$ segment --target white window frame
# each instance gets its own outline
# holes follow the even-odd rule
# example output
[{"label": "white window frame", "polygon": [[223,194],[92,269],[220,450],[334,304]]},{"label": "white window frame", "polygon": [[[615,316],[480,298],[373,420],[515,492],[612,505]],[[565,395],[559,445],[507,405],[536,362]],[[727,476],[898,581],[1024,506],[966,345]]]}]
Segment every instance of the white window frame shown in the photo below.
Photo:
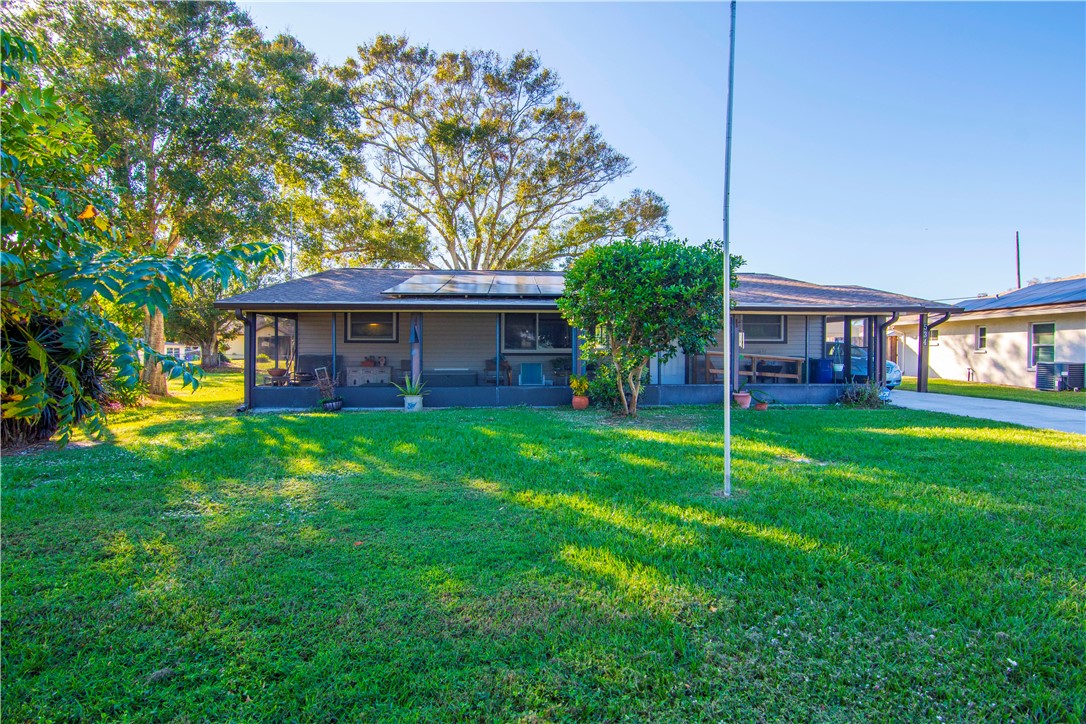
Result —
[{"label": "white window frame", "polygon": [[[786,315],[744,315],[743,319],[744,321],[742,333],[744,336],[744,343],[783,343],[787,342],[787,322]],[[756,318],[760,320],[775,317],[780,320],[780,336],[776,338],[754,338],[746,330],[746,324],[747,320]]]},{"label": "white window frame", "polygon": [[974,332],[974,352],[981,353],[987,353],[987,325],[976,325]]},{"label": "white window frame", "polygon": [[[393,343],[398,342],[399,322],[397,312],[389,312],[363,310],[355,312],[346,312],[344,336],[344,341],[348,343]],[[352,336],[352,329],[351,316],[355,314],[387,314],[392,316],[392,333],[391,337],[356,337]]]},{"label": "white window frame", "polygon": [[[501,342],[503,354],[529,354],[572,353],[573,347],[561,348],[541,348],[538,346],[539,334],[539,318],[540,314],[552,315],[559,314],[555,312],[502,312]],[[536,342],[536,349],[510,348],[506,347],[506,318],[508,314],[525,315],[531,314],[535,316]],[[574,333],[572,326],[567,324],[570,328],[570,339],[572,345]]]},{"label": "white window frame", "polygon": [[1036,364],[1034,360],[1035,336],[1035,327],[1041,325],[1052,325],[1053,342],[1052,345],[1043,345],[1046,347],[1051,346],[1053,349],[1053,360],[1055,360],[1056,336],[1057,329],[1055,321],[1045,321],[1043,322],[1036,322],[1030,323],[1028,328],[1027,363],[1027,369],[1032,370],[1036,369]]}]

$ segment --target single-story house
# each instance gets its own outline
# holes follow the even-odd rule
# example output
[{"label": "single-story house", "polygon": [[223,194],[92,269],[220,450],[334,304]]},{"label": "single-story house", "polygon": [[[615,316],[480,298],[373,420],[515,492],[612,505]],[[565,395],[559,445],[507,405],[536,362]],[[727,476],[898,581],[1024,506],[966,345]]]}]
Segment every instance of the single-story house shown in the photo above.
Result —
[{"label": "single-story house", "polygon": [[[245,326],[245,406],[253,408],[304,408],[316,405],[315,371],[323,366],[337,383],[346,407],[391,407],[400,404],[391,382],[421,375],[431,393],[427,406],[568,405],[570,373],[586,369],[579,351],[579,336],[558,313],[556,302],[565,288],[562,272],[446,271],[349,268],[323,272],[216,301],[217,308],[232,309]],[[956,311],[952,306],[857,286],[822,286],[766,274],[740,274],[731,318],[733,346],[731,370],[723,370],[721,347],[652,364],[643,404],[721,403],[725,376],[733,390],[745,382],[784,403],[825,403],[834,400],[846,382],[866,380],[869,369],[884,375],[886,327],[902,314]],[[269,326],[295,341],[287,375],[276,378],[257,372],[257,331]]]},{"label": "single-story house", "polygon": [[[931,376],[945,379],[1053,389],[1062,381],[1067,386],[1082,388],[1083,366],[1086,361],[1086,274],[1054,281],[1035,284],[1000,294],[967,299],[956,304],[964,311],[933,330],[929,343]],[[917,317],[911,315],[894,324],[890,333],[890,356],[901,365],[905,374],[917,374],[920,341]]]}]

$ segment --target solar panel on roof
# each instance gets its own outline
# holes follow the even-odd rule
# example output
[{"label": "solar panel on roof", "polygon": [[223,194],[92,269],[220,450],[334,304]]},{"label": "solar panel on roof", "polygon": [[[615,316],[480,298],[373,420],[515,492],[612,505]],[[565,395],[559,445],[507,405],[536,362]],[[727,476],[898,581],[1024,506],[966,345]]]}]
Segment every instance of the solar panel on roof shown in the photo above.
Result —
[{"label": "solar panel on roof", "polygon": [[508,296],[513,297],[560,296],[563,291],[562,278],[555,276],[544,276],[525,274],[426,274],[414,276],[388,289],[384,290],[383,294],[396,295],[433,296]]}]

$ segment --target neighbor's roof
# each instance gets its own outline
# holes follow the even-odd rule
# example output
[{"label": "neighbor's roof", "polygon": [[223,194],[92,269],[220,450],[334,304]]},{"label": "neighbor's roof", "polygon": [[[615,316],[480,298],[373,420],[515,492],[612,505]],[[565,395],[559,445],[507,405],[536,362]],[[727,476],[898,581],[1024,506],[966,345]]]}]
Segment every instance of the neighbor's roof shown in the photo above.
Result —
[{"label": "neighbor's roof", "polygon": [[[557,290],[565,279],[562,272],[440,271],[463,283],[459,288],[473,288],[472,280],[482,280],[487,289],[485,294],[413,294],[402,291],[413,287],[404,283],[418,275],[435,275],[433,271],[413,269],[374,269],[350,268],[327,271],[248,292],[215,302],[218,308],[258,311],[297,311],[365,309],[518,309],[535,310],[556,308],[557,293],[538,292],[527,296],[514,293],[520,287],[516,284],[500,284],[502,278],[524,277],[527,273],[541,281],[553,279],[554,285],[539,284],[539,290]],[[767,274],[739,274],[739,287],[733,293],[737,311],[798,312],[822,313],[947,312],[958,311],[958,307],[858,286],[819,285]]]},{"label": "neighbor's roof", "polygon": [[963,300],[957,304],[968,313],[972,312],[1063,304],[1086,303],[1086,275],[1079,276],[1048,282],[1034,284],[1023,288],[1000,294]]}]

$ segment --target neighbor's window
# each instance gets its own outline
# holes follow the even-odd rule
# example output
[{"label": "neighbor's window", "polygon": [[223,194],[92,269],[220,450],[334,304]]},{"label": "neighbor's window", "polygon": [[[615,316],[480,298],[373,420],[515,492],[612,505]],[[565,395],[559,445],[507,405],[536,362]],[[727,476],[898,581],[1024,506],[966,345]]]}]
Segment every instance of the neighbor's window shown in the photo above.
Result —
[{"label": "neighbor's window", "polygon": [[977,326],[975,332],[975,350],[978,351],[986,350],[987,346],[987,330],[985,326]]},{"label": "neighbor's window", "polygon": [[1031,347],[1030,366],[1035,367],[1037,363],[1049,363],[1054,361],[1055,329],[1055,323],[1039,323],[1031,325]]},{"label": "neighbor's window", "polygon": [[398,338],[397,333],[396,314],[392,312],[348,312],[347,317],[346,341],[361,342],[395,342]]},{"label": "neighbor's window", "polygon": [[569,325],[560,314],[548,313],[508,313],[503,315],[504,321],[503,348],[509,352],[525,352],[545,350],[552,351],[571,351],[572,332]]},{"label": "neighbor's window", "polygon": [[743,315],[742,324],[745,342],[786,342],[786,332],[785,319],[783,315]]}]

